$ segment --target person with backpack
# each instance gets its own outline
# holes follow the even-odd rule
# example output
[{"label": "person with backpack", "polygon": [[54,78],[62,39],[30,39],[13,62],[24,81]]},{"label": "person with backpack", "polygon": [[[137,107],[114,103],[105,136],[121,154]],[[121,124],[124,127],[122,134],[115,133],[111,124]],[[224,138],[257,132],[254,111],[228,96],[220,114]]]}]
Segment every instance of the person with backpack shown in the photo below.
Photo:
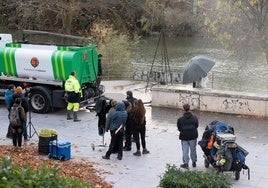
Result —
[{"label": "person with backpack", "polygon": [[23,123],[23,133],[24,141],[28,141],[27,124],[27,112],[29,111],[28,98],[29,97],[25,97],[25,91],[24,93],[22,87],[18,86],[15,90],[15,92],[12,97],[11,101],[11,105],[12,107],[15,102],[16,98],[21,98],[22,101],[21,106],[23,107],[25,114],[25,121]]},{"label": "person with backpack", "polygon": [[14,103],[10,110],[9,117],[10,124],[12,132],[12,134],[13,146],[21,148],[22,144],[23,125],[23,124],[26,120],[25,112],[22,106],[21,107],[22,99],[20,98],[16,98]]}]

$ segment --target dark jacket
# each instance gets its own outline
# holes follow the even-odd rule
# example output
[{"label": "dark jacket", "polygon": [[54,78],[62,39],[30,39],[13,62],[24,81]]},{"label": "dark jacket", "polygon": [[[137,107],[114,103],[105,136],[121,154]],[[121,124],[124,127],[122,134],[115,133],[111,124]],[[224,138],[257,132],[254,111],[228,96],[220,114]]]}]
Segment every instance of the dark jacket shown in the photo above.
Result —
[{"label": "dark jacket", "polygon": [[102,63],[101,59],[98,59],[98,76],[102,76]]},{"label": "dark jacket", "polygon": [[182,140],[192,140],[197,138],[198,137],[198,133],[197,129],[199,125],[199,123],[197,117],[190,112],[185,112],[182,117],[180,117],[177,121],[177,127],[180,133],[179,138]]},{"label": "dark jacket", "polygon": [[137,100],[134,96],[133,98],[133,94],[132,91],[127,91],[127,95],[128,95],[126,99],[128,99],[126,100],[132,104],[132,107],[134,105],[134,101]]},{"label": "dark jacket", "polygon": [[[121,125],[123,125],[124,128],[126,123],[127,117],[127,113],[125,109],[125,104],[122,102],[118,102],[116,106],[116,112],[112,115],[113,129],[114,130],[115,130]],[[123,128],[122,131],[124,130]]]}]

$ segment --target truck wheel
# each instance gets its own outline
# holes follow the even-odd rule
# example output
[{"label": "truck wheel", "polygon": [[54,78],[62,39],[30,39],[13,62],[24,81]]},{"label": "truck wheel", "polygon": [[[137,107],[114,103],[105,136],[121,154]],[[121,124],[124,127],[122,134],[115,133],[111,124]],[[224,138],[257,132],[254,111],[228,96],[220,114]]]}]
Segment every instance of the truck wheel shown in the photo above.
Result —
[{"label": "truck wheel", "polygon": [[36,113],[47,113],[51,108],[51,101],[48,89],[45,88],[40,86],[38,86],[36,87],[31,89],[30,94],[30,96],[29,105],[32,111]]}]

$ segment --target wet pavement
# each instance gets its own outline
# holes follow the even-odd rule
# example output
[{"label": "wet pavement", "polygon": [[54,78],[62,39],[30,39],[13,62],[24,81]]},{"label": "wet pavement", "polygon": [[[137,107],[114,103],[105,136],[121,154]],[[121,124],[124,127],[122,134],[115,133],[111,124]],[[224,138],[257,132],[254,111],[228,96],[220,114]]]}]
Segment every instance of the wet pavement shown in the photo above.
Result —
[{"label": "wet pavement", "polygon": [[[32,114],[32,122],[34,127],[38,132],[43,128],[51,128],[58,131],[58,139],[63,140],[67,140],[72,143],[71,150],[71,160],[88,160],[96,163],[94,168],[101,169],[101,175],[116,188],[122,187],[135,188],[139,187],[144,188],[154,188],[159,185],[160,177],[165,172],[167,164],[174,164],[178,166],[182,163],[182,153],[176,125],[177,118],[184,113],[178,109],[156,108],[146,105],[147,132],[146,136],[147,148],[152,153],[138,157],[133,155],[136,147],[134,143],[132,146],[132,151],[124,152],[123,160],[119,161],[116,154],[111,155],[110,160],[100,159],[105,153],[110,140],[110,134],[105,134],[104,138],[98,135],[96,112],[84,109],[79,112],[79,118],[83,120],[78,123],[66,120],[65,109],[48,114]],[[199,112],[195,112],[199,120],[200,124],[199,131],[199,139],[200,141],[205,126],[214,120],[223,121],[234,127],[237,143],[250,153],[246,158],[246,163],[250,168],[250,180],[248,180],[247,172],[242,170],[240,178],[238,181],[232,179],[233,187],[238,188],[250,187],[255,188],[263,188],[267,187],[268,183],[267,169],[268,165],[267,159],[268,151],[268,120],[242,116],[215,113]],[[151,101],[150,92],[145,92],[146,83],[141,82],[121,81],[107,81],[102,82],[106,88],[106,96],[120,100],[125,99],[125,91],[132,90],[136,98],[140,98],[145,102]],[[208,170],[204,166],[203,152],[198,145],[197,150],[198,155],[197,168],[190,168],[190,170],[200,170],[204,171],[213,170],[210,166]],[[0,104],[0,120],[2,128],[8,123],[7,112],[3,103]],[[11,140],[5,138],[6,128],[3,128],[0,135],[0,144],[11,144]],[[28,144],[33,143],[38,144],[38,136],[34,134]],[[95,150],[92,149],[92,143],[96,146]],[[107,147],[102,147],[104,143]]]}]

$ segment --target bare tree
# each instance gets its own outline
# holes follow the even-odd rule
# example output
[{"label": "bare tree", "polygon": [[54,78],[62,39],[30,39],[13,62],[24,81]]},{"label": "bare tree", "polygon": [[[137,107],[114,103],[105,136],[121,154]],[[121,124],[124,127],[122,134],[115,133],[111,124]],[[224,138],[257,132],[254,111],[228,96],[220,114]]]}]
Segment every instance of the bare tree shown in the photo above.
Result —
[{"label": "bare tree", "polygon": [[216,6],[207,12],[205,23],[208,27],[206,28],[208,32],[209,36],[213,36],[214,39],[222,44],[226,48],[234,52],[244,54],[242,55],[246,57],[253,48],[254,50],[258,49],[263,52],[265,61],[268,62],[268,41],[267,43],[268,35],[268,22],[267,18],[268,10],[268,0],[218,0]]}]

